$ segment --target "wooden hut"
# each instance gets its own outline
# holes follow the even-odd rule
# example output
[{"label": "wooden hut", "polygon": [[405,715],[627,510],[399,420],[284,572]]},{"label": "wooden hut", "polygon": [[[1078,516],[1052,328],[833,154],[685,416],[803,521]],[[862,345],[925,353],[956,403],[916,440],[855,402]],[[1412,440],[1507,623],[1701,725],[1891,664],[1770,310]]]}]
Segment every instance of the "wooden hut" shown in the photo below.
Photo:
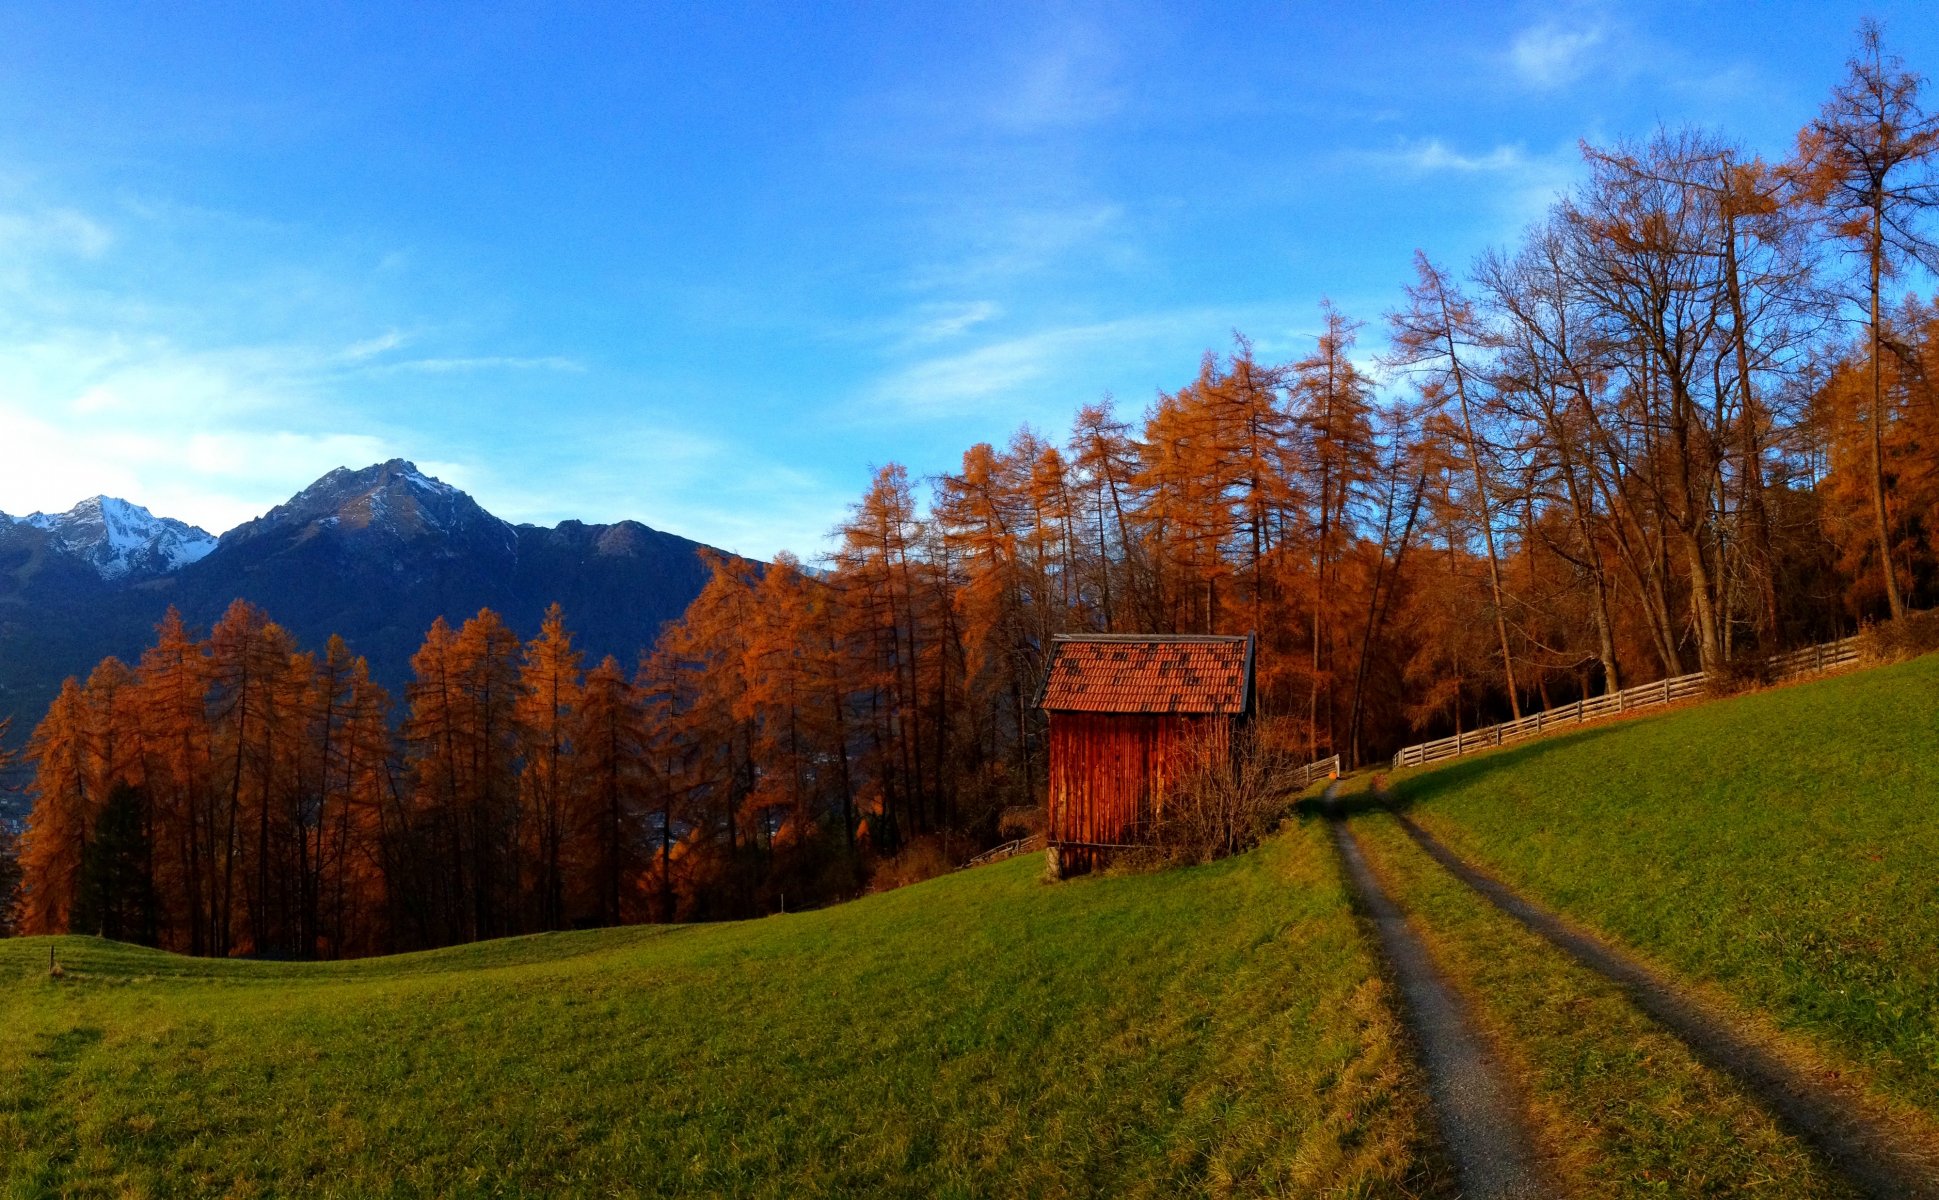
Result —
[{"label": "wooden hut", "polygon": [[1147,837],[1168,783],[1204,748],[1228,754],[1235,728],[1249,720],[1253,709],[1254,638],[1246,636],[1072,635],[1056,637],[1039,703],[1048,720],[1048,851],[1060,874],[1086,871],[1112,851],[1140,844]]}]

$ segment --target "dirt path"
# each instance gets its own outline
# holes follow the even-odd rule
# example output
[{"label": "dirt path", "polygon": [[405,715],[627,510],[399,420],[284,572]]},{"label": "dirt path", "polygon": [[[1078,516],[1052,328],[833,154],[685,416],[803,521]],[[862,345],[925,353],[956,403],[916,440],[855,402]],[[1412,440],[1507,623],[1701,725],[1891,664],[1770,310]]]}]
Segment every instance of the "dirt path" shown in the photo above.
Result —
[{"label": "dirt path", "polygon": [[1874,1115],[1858,1090],[1800,1070],[1702,1004],[1692,993],[1598,938],[1577,929],[1465,861],[1402,813],[1395,813],[1402,827],[1426,853],[1493,905],[1582,964],[1623,987],[1633,1003],[1686,1043],[1699,1059],[1733,1078],[1797,1135],[1812,1145],[1861,1192],[1884,1200],[1939,1200],[1939,1173],[1930,1157]]},{"label": "dirt path", "polygon": [[1470,1017],[1465,1000],[1442,978],[1425,946],[1373,876],[1347,823],[1335,813],[1329,824],[1358,903],[1375,924],[1382,949],[1400,989],[1408,1023],[1419,1045],[1439,1128],[1453,1160],[1465,1200],[1528,1200],[1553,1194],[1542,1176],[1524,1116],[1502,1069]]}]

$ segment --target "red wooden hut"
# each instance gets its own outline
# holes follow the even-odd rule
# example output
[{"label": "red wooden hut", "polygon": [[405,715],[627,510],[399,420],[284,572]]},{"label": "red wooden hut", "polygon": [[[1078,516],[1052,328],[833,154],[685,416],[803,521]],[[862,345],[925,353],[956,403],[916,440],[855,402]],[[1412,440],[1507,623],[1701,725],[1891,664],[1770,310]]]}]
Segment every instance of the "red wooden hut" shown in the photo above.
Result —
[{"label": "red wooden hut", "polygon": [[1071,635],[1056,637],[1039,703],[1048,721],[1048,845],[1060,873],[1085,871],[1112,851],[1140,844],[1147,836],[1169,781],[1206,745],[1215,753],[1229,752],[1234,729],[1253,715],[1253,636]]}]

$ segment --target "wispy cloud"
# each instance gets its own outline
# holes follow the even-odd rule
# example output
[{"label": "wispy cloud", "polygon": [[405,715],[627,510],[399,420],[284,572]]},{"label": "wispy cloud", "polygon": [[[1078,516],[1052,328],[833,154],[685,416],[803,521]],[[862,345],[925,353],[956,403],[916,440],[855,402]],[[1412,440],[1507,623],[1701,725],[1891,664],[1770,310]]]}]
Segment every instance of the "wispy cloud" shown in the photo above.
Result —
[{"label": "wispy cloud", "polygon": [[1356,152],[1349,159],[1372,167],[1418,188],[1432,180],[1441,188],[1462,187],[1476,194],[1479,203],[1498,213],[1502,225],[1498,236],[1510,237],[1544,214],[1579,175],[1580,155],[1574,144],[1558,146],[1547,152],[1532,152],[1521,144],[1499,144],[1483,150],[1464,149],[1438,137],[1400,140],[1388,148]]},{"label": "wispy cloud", "polygon": [[999,81],[989,113],[998,126],[1016,132],[1031,133],[1090,125],[1117,114],[1125,105],[1126,89],[1117,81],[1118,48],[1107,32],[1092,23],[1070,21],[1052,24],[1039,32],[1037,40],[1026,49],[1015,69]]},{"label": "wispy cloud", "polygon": [[1439,138],[1431,137],[1422,139],[1404,139],[1391,149],[1366,152],[1360,157],[1373,163],[1411,172],[1424,173],[1447,172],[1472,173],[1493,173],[1522,171],[1530,167],[1530,157],[1520,144],[1503,144],[1479,153],[1459,151]]},{"label": "wispy cloud", "polygon": [[101,257],[114,244],[114,235],[106,225],[84,213],[71,208],[58,207],[24,211],[0,212],[0,253],[11,255],[55,253],[93,259]]},{"label": "wispy cloud", "polygon": [[1606,26],[1599,22],[1572,25],[1548,21],[1525,30],[1516,36],[1508,51],[1508,61],[1523,81],[1537,88],[1548,89],[1568,85],[1584,75],[1607,36]]},{"label": "wispy cloud", "polygon": [[361,362],[380,356],[403,346],[408,342],[408,338],[399,331],[391,330],[381,335],[356,342],[344,348],[338,357],[347,362]]},{"label": "wispy cloud", "polygon": [[[440,476],[473,494],[489,510],[509,520],[551,524],[568,517],[602,524],[632,519],[738,553],[767,558],[783,547],[811,559],[826,547],[828,535],[841,518],[853,488],[834,485],[824,473],[801,463],[774,459],[740,443],[698,433],[661,415],[645,414],[636,419],[601,423],[597,439],[573,422],[528,438],[525,452],[510,473],[488,464],[470,464]],[[571,479],[570,496],[544,485],[555,479]]]},{"label": "wispy cloud", "polygon": [[188,428],[136,427],[116,422],[74,424],[49,420],[21,406],[0,399],[0,421],[8,429],[7,469],[0,473],[0,512],[62,509],[84,496],[105,492],[133,499],[157,511],[220,532],[258,515],[334,467],[381,461],[406,451],[391,439],[372,434],[264,429],[211,431]]},{"label": "wispy cloud", "polygon": [[967,201],[940,211],[933,219],[938,237],[951,247],[948,254],[931,258],[912,269],[911,284],[919,290],[989,287],[1018,281],[1078,261],[1122,264],[1138,255],[1136,240],[1126,226],[1126,209],[1110,202],[1064,203],[1006,207],[997,203]]},{"label": "wispy cloud", "polygon": [[1194,354],[1228,336],[1241,314],[1193,310],[1150,314],[1063,326],[987,342],[969,349],[928,355],[900,364],[870,386],[855,416],[873,421],[890,414],[907,419],[932,420],[984,414],[1002,422],[1048,410],[1067,416],[1072,396],[1089,394],[1111,375],[1099,369],[1103,363],[1133,361],[1155,370],[1159,362],[1191,362]]}]

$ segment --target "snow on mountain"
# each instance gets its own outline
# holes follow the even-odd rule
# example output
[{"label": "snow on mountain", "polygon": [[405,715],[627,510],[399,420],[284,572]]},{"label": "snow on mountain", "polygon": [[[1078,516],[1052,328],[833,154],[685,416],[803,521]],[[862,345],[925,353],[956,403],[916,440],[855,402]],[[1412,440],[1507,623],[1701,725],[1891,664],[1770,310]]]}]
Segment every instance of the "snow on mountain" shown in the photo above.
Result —
[{"label": "snow on mountain", "polygon": [[94,496],[63,513],[36,512],[17,520],[0,513],[0,522],[31,527],[45,532],[53,550],[85,561],[102,579],[111,581],[170,573],[205,557],[217,546],[217,539],[205,531],[175,519],[156,517],[145,507],[109,496]]}]

